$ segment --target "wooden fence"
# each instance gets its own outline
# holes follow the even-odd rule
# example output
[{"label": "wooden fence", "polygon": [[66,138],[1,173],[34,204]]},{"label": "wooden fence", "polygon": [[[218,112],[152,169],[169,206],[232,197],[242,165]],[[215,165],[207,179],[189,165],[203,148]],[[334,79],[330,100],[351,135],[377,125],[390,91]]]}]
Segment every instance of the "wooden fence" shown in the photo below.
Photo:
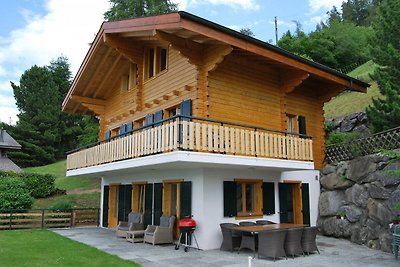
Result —
[{"label": "wooden fence", "polygon": [[155,124],[151,127],[136,130],[113,139],[101,142],[91,147],[71,153],[67,157],[67,170],[82,168],[126,159],[136,158],[157,153],[181,150],[259,157],[307,161],[313,161],[312,140],[309,136],[301,136],[278,131],[248,126],[191,117],[178,117],[173,120]]},{"label": "wooden fence", "polygon": [[24,229],[41,228],[64,228],[82,226],[99,226],[99,209],[93,208],[89,208],[87,209],[73,209],[65,211],[55,211],[47,209],[14,210],[0,211],[0,230]]},{"label": "wooden fence", "polygon": [[330,163],[354,159],[355,157],[368,155],[380,152],[382,150],[390,150],[400,148],[400,126],[392,129],[375,134],[368,137],[351,141],[351,142],[327,146],[326,149],[326,160]]}]

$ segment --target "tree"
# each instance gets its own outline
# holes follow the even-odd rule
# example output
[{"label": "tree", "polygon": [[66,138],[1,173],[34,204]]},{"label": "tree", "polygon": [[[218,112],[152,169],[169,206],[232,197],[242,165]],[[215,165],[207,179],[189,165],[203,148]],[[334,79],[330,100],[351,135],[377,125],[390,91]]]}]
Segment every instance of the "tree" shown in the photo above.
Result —
[{"label": "tree", "polygon": [[126,19],[147,16],[157,15],[177,11],[177,4],[173,3],[169,0],[109,0],[111,6],[109,10],[104,13],[104,19],[107,21],[113,21]]},{"label": "tree", "polygon": [[252,37],[254,37],[254,34],[250,28],[246,27],[241,29],[240,28],[239,32],[245,35]]},{"label": "tree", "polygon": [[374,99],[372,106],[367,108],[367,113],[371,126],[372,124],[373,131],[377,132],[399,126],[400,124],[400,36],[396,30],[400,24],[400,2],[397,0],[383,0],[380,6],[376,20],[373,26],[375,33],[373,40],[373,44],[372,53],[374,62],[380,66],[375,71],[373,75],[374,80],[378,83],[379,90],[384,97],[383,99]]},{"label": "tree", "polygon": [[376,10],[382,0],[349,0],[342,3],[342,17],[343,21],[351,22],[356,24],[358,26],[370,26],[373,22],[376,16]]}]

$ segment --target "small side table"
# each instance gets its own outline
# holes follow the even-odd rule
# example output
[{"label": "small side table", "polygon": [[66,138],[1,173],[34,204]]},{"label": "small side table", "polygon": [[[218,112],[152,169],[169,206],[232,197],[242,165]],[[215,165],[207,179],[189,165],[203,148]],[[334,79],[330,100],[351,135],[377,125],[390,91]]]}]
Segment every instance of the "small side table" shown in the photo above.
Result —
[{"label": "small side table", "polygon": [[139,242],[143,242],[144,232],[146,231],[142,230],[136,230],[134,231],[127,231],[126,235],[126,239],[127,241],[132,243]]}]

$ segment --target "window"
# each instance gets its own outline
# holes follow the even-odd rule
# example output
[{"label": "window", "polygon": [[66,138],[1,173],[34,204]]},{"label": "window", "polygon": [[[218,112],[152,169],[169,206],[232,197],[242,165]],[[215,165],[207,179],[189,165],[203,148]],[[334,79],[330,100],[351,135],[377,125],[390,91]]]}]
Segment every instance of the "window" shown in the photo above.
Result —
[{"label": "window", "polygon": [[159,73],[167,69],[168,59],[167,61],[168,56],[168,52],[166,48],[160,47],[151,47],[147,49],[146,55],[146,59],[145,63],[146,67],[146,78],[149,79],[153,77]]},{"label": "window", "polygon": [[134,122],[134,127],[136,128],[140,128],[144,126],[144,122],[146,120],[143,118],[141,119],[139,119]]},{"label": "window", "polygon": [[224,181],[223,185],[224,189],[223,195],[224,201],[224,217],[259,217],[265,214],[267,215],[275,213],[275,199],[274,188],[275,186],[273,182],[263,182],[262,180],[250,179],[236,179],[233,181]]},{"label": "window", "polygon": [[132,199],[131,197],[132,202],[131,207],[132,205],[132,211],[134,212],[138,212],[144,214],[145,210],[145,190],[146,182],[137,182],[133,183],[132,184]]},{"label": "window", "polygon": [[303,136],[306,135],[306,120],[305,116],[288,114],[286,115],[287,123],[287,132],[289,133],[303,135]]},{"label": "window", "polygon": [[292,134],[297,132],[295,128],[295,123],[296,117],[297,116],[288,114],[287,117],[287,131],[288,133],[292,133]]},{"label": "window", "polygon": [[128,75],[124,75],[121,80],[121,88],[122,90],[129,91],[130,89],[130,76]]}]

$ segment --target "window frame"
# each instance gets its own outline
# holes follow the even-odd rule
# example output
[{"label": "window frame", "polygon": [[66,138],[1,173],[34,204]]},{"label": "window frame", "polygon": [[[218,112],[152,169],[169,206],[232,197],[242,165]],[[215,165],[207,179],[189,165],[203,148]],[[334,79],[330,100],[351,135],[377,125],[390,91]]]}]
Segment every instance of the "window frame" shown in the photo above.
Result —
[{"label": "window frame", "polygon": [[[168,46],[149,46],[145,48],[145,57],[144,76],[146,81],[150,80],[154,78],[167,71],[168,69],[169,60],[168,55],[169,57],[169,51]],[[162,60],[163,55],[163,51],[165,51],[165,64],[163,64],[164,60]],[[151,55],[151,51],[153,51],[152,53]]]},{"label": "window frame", "polygon": [[[263,190],[262,192],[263,180],[261,179],[234,179],[236,186],[241,185],[242,189],[241,200],[242,201],[241,206],[241,211],[237,207],[236,218],[246,218],[263,217],[263,211],[262,209],[263,205]],[[247,211],[246,208],[247,195],[246,190],[246,185],[253,185],[253,192],[254,196],[253,198],[254,204],[253,202],[254,211]],[[239,201],[238,196],[236,196],[236,201]]]}]

